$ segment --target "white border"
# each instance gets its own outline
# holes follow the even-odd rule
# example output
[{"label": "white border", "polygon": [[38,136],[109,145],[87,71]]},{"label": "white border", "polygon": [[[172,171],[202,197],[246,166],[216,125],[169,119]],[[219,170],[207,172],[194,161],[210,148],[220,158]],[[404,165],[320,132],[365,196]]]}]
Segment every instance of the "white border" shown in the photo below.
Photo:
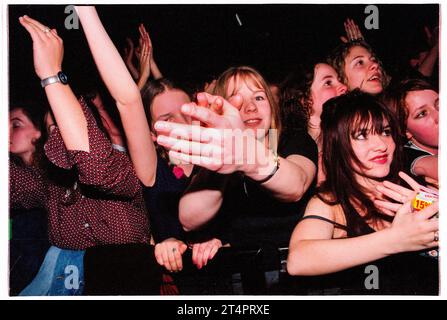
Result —
[{"label": "white border", "polygon": [[[1,70],[0,133],[0,203],[2,211],[2,226],[0,230],[0,238],[2,257],[0,265],[0,299],[23,300],[49,300],[94,300],[98,299],[111,300],[173,300],[177,301],[192,300],[256,300],[260,301],[277,300],[312,300],[316,299],[327,300],[344,300],[348,299],[363,300],[395,300],[399,299],[412,300],[418,300],[447,299],[447,264],[440,258],[441,286],[441,293],[440,297],[406,296],[168,296],[124,297],[120,296],[100,297],[40,297],[26,298],[8,297],[8,272],[9,268],[8,257],[9,248],[8,243],[9,222],[8,207],[8,181],[7,177],[8,173],[7,161],[8,157],[7,147],[8,125],[7,117],[8,109],[8,16],[7,5],[12,4],[33,4],[37,5],[48,4],[62,4],[62,1],[48,1],[44,3],[33,0],[20,0],[18,1],[8,1],[1,4]],[[93,0],[86,1],[74,0],[71,4],[82,4],[86,3],[99,4],[177,4],[201,4],[205,3],[212,4],[264,4],[275,3],[275,1],[254,1],[250,0],[240,1],[221,1],[215,2],[195,0],[185,1],[175,1],[169,0],[161,2],[135,1],[125,2]],[[447,142],[447,129],[441,124],[440,135],[440,153],[439,157],[440,190],[440,199],[446,199],[447,193],[443,187],[447,185],[447,171],[441,164],[447,161],[445,146]],[[440,98],[441,102],[440,119],[446,119],[445,101],[447,90],[447,84],[445,80],[447,64],[441,60],[440,67]],[[441,249],[447,246],[447,227],[446,204],[441,200],[440,205],[441,209],[440,220],[440,238],[441,256],[445,252]],[[376,1],[371,4],[417,4],[436,3],[440,4],[441,24],[447,16],[447,6],[435,1]],[[369,3],[362,1],[347,0],[334,2],[324,1],[279,1],[283,4],[350,4]],[[447,48],[446,33],[441,25],[441,52],[440,57],[445,57]],[[443,124],[445,120],[440,120]]]}]

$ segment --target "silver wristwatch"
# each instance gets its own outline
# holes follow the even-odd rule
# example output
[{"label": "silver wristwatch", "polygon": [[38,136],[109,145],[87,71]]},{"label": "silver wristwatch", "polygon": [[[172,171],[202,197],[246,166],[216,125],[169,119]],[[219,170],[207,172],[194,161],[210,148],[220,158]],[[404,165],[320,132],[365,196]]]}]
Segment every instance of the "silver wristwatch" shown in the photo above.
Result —
[{"label": "silver wristwatch", "polygon": [[41,80],[41,86],[44,87],[45,87],[51,84],[59,82],[65,85],[66,84],[68,83],[68,77],[61,71],[57,73],[58,74]]}]

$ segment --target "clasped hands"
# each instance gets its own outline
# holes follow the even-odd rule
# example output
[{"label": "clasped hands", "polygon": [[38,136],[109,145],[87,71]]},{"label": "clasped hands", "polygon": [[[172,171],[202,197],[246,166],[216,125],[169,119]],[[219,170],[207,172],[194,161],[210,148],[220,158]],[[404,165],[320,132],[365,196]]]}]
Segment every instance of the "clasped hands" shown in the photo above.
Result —
[{"label": "clasped hands", "polygon": [[228,174],[238,171],[248,175],[259,171],[261,167],[265,166],[265,155],[270,152],[262,142],[257,139],[256,133],[251,129],[247,129],[241,118],[239,111],[243,102],[241,95],[234,95],[229,100],[203,92],[197,95],[197,103],[193,102],[182,105],[181,112],[193,120],[191,124],[184,124],[162,121],[157,121],[154,126],[158,134],[157,143],[168,149],[171,161],[178,163],[187,163],[197,165],[222,174]]}]

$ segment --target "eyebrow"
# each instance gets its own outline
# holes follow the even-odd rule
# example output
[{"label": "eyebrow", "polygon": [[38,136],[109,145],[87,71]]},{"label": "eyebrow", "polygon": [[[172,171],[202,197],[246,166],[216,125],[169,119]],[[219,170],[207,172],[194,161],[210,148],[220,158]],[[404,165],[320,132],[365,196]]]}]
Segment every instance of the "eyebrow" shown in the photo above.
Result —
[{"label": "eyebrow", "polygon": [[11,119],[12,121],[15,120],[23,121],[23,120],[17,117],[15,117]]},{"label": "eyebrow", "polygon": [[351,62],[358,58],[362,58],[366,56],[362,55],[358,55],[360,56],[357,56],[352,59],[351,58]]},{"label": "eyebrow", "polygon": [[413,115],[415,113],[421,109],[428,107],[427,106],[427,104],[424,104],[418,107],[414,110]]},{"label": "eyebrow", "polygon": [[330,78],[334,78],[334,76],[332,75],[328,75],[324,76],[321,80],[325,80]]}]

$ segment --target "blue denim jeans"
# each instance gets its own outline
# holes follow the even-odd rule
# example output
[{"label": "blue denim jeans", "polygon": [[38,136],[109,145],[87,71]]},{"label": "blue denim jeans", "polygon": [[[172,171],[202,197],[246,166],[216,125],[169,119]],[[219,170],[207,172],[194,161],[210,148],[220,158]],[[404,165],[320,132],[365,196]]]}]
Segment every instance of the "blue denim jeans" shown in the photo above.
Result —
[{"label": "blue denim jeans", "polygon": [[51,246],[47,253],[38,273],[31,283],[20,293],[20,296],[67,296],[82,295],[84,286],[84,280],[83,259],[85,251],[81,250],[71,250],[61,249],[54,246]]}]

